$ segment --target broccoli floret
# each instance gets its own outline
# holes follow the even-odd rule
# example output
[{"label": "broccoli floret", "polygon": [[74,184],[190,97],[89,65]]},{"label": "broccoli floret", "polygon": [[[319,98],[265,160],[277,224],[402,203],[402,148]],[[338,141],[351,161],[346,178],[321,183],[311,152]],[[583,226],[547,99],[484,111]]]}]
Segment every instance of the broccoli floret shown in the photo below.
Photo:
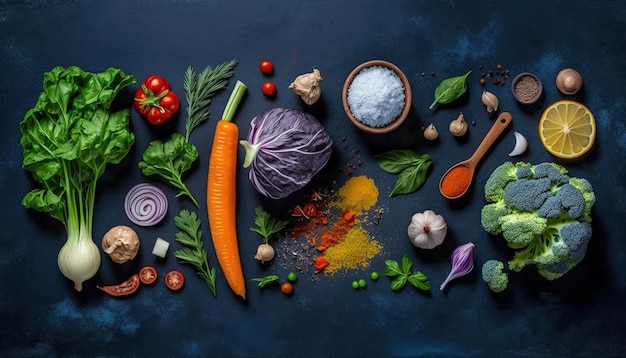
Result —
[{"label": "broccoli floret", "polygon": [[[508,268],[513,271],[519,271],[527,265],[536,265],[540,275],[551,280],[558,278],[576,266],[585,256],[587,245],[592,233],[591,223],[591,209],[596,200],[592,186],[586,179],[569,177],[564,167],[554,163],[544,163],[533,166],[527,163],[514,163],[506,162],[494,170],[485,186],[487,204],[482,208],[481,221],[484,229],[491,234],[502,234],[508,246],[516,251],[513,257],[508,263]],[[528,176],[528,171],[522,168],[528,168],[533,174]]]},{"label": "broccoli floret", "polygon": [[486,283],[490,290],[496,293],[502,292],[507,288],[509,280],[508,278],[508,274],[504,272],[504,266],[503,262],[496,260],[488,260],[483,264],[482,269],[482,280]]},{"label": "broccoli floret", "polygon": [[503,199],[506,206],[511,207],[517,211],[533,211],[539,209],[545,200],[551,196],[551,183],[549,179],[545,178],[540,179],[518,180],[507,183],[504,189]]}]

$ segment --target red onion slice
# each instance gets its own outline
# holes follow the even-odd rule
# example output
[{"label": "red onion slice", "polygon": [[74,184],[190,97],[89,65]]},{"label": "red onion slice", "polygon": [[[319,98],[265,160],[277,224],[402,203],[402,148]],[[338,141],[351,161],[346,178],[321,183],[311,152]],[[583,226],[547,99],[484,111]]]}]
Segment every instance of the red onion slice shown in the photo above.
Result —
[{"label": "red onion slice", "polygon": [[168,207],[168,202],[166,196],[159,188],[147,183],[142,183],[133,187],[127,194],[125,200],[125,210],[128,217],[134,224],[141,226],[153,226],[160,222],[166,215]]}]

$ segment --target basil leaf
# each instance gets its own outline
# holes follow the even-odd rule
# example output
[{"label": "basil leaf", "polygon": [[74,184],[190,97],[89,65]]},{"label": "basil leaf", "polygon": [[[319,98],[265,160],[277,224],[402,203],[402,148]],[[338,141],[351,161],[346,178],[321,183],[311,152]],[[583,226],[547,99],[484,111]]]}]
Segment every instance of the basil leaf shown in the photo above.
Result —
[{"label": "basil leaf", "polygon": [[403,273],[398,263],[394,260],[389,259],[384,261],[385,265],[385,268],[383,272],[384,275],[389,277],[393,277],[398,275],[402,275]]},{"label": "basil leaf", "polygon": [[407,281],[408,280],[410,284],[419,289],[424,290],[426,291],[431,289],[431,285],[429,281],[425,275],[422,272],[418,271],[414,273],[413,273],[407,277]]},{"label": "basil leaf", "polygon": [[381,168],[387,172],[394,174],[400,173],[401,171],[414,165],[421,160],[422,160],[422,156],[417,155],[416,153],[410,150],[405,149],[403,150],[394,150],[390,151],[374,156],[378,164]]},{"label": "basil leaf", "polygon": [[407,275],[410,274],[412,265],[412,263],[408,256],[408,255],[405,254],[402,259],[402,269],[403,273]]},{"label": "basil leaf", "polygon": [[400,194],[406,194],[414,192],[422,186],[426,179],[428,169],[432,163],[431,159],[427,159],[419,162],[416,166],[404,169],[400,174],[392,190],[389,195],[391,197]]},{"label": "basil leaf", "polygon": [[391,283],[391,289],[394,291],[400,290],[403,286],[404,287],[407,281],[407,276],[405,275],[401,275],[394,279]]},{"label": "basil leaf", "polygon": [[428,109],[432,109],[438,103],[442,104],[446,104],[451,102],[458,98],[466,92],[467,86],[466,79],[472,71],[470,69],[466,74],[459,76],[448,78],[443,80],[435,90],[434,95],[434,100]]}]

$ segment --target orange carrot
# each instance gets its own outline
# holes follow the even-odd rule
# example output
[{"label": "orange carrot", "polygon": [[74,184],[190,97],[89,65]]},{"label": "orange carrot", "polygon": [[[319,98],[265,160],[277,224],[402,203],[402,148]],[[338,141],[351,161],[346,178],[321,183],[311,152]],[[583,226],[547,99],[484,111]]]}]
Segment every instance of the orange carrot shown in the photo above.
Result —
[{"label": "orange carrot", "polygon": [[245,282],[238,247],[236,227],[236,180],[238,137],[238,126],[231,121],[237,106],[246,89],[245,85],[238,80],[222,117],[217,123],[209,161],[207,188],[207,205],[210,230],[217,258],[226,280],[233,292],[245,299]]}]

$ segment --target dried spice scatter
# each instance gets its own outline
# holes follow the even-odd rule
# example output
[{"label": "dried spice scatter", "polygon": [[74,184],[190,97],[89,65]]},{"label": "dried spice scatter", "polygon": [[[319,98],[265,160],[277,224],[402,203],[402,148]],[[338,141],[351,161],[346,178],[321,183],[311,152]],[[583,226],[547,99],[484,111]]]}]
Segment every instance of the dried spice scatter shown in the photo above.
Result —
[{"label": "dried spice scatter", "polygon": [[[382,219],[385,209],[375,207],[378,197],[378,190],[374,181],[364,175],[352,176],[337,190],[325,188],[316,190],[304,196],[302,201],[290,210],[291,220],[288,236],[280,240],[276,247],[281,267],[290,270],[294,269],[302,273],[323,273],[332,274],[343,270],[369,267],[369,260],[381,251],[382,245],[371,237],[368,228],[372,224],[377,225]],[[329,263],[319,268],[321,261]]]}]

